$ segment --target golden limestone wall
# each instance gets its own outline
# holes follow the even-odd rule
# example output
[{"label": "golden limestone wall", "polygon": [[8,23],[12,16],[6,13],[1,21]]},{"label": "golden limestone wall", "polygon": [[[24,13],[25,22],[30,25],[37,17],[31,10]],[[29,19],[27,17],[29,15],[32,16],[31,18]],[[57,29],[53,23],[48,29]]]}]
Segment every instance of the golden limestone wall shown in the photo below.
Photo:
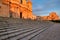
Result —
[{"label": "golden limestone wall", "polygon": [[0,0],[0,16],[5,17],[9,17],[9,5],[4,4],[2,0]]},{"label": "golden limestone wall", "polygon": [[29,19],[27,18],[33,19],[37,17],[33,15],[32,12],[32,4],[30,0],[25,1],[27,0],[0,0],[0,7],[1,5],[0,12],[0,16],[5,17],[7,17],[18,18],[22,18]]},{"label": "golden limestone wall", "polygon": [[59,16],[54,12],[52,12],[48,15],[50,16],[44,16],[42,17],[44,21],[45,20],[59,20]]}]

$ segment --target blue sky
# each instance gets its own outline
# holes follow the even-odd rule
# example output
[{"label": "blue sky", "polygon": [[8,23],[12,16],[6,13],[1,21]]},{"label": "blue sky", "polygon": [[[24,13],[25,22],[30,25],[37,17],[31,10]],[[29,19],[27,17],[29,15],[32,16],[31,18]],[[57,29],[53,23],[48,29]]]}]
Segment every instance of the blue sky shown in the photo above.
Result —
[{"label": "blue sky", "polygon": [[56,12],[60,17],[60,0],[31,0],[32,2],[33,8],[32,6],[33,12],[34,14],[40,16],[45,16],[49,15],[50,12]]}]

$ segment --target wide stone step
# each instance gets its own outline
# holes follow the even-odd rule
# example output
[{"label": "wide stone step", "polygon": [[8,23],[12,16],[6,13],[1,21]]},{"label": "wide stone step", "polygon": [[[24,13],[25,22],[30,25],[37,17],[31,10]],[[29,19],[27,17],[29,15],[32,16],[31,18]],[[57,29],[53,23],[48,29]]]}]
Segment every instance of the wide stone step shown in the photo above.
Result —
[{"label": "wide stone step", "polygon": [[3,32],[10,31],[18,29],[19,29],[21,28],[16,28],[12,27],[14,28],[0,28],[0,33]]},{"label": "wide stone step", "polygon": [[47,29],[49,28],[44,28],[40,30],[27,36],[22,38],[18,38],[18,40],[31,40],[41,33],[42,32],[46,30]]},{"label": "wide stone step", "polygon": [[35,35],[32,33],[35,33],[43,29],[44,28],[40,28],[33,30],[25,33],[13,36],[14,37],[7,38],[4,40],[9,40],[7,39],[12,40],[16,40],[29,36],[32,34]]},{"label": "wide stone step", "polygon": [[27,30],[31,29],[29,30],[34,29],[36,28],[24,28],[22,29],[20,28],[15,30],[9,30],[11,31],[7,30],[5,32],[1,32],[0,35],[0,36],[9,34],[22,31]]},{"label": "wide stone step", "polygon": [[38,35],[42,32],[44,31],[52,25],[54,24],[52,22],[52,24],[48,22],[49,23],[42,21],[38,21],[26,20],[22,19],[24,20],[20,19],[8,18],[0,18],[0,40],[31,40],[35,39],[37,35]]},{"label": "wide stone step", "polygon": [[[37,28],[33,28],[31,29],[20,31],[9,33],[6,34],[8,35],[4,35],[0,36],[0,39],[6,39],[14,36],[17,35],[25,33],[32,31],[36,29],[39,29]],[[2,34],[2,33],[1,32],[1,34]],[[4,33],[3,32],[3,34],[4,34]]]},{"label": "wide stone step", "polygon": [[[24,27],[26,28],[22,27],[3,27],[1,28],[0,26],[0,33],[7,32],[7,31],[11,31],[19,29],[21,30],[22,28],[22,30],[25,29],[30,29],[35,27]],[[37,28],[36,26],[35,28]]]}]

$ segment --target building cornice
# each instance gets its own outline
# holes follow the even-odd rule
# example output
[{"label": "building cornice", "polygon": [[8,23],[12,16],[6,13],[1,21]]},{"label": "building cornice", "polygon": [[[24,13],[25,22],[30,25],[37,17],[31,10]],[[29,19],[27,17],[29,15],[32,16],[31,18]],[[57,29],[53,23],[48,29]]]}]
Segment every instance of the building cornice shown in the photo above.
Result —
[{"label": "building cornice", "polygon": [[23,5],[23,4],[11,3],[9,4],[14,4],[20,7],[26,8],[28,10],[32,12],[32,10],[31,10],[26,6]]}]

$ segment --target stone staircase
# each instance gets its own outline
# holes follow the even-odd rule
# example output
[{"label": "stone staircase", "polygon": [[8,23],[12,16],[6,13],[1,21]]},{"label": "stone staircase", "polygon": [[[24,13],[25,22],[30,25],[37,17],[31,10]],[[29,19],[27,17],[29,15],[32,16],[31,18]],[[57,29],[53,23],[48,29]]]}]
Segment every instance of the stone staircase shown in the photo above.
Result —
[{"label": "stone staircase", "polygon": [[33,20],[35,21],[31,20],[20,19],[8,18],[0,18],[0,40],[32,40],[32,38],[34,38],[42,32],[46,30],[50,27],[52,27],[50,26],[54,24],[55,23],[43,21],[37,21]]}]

